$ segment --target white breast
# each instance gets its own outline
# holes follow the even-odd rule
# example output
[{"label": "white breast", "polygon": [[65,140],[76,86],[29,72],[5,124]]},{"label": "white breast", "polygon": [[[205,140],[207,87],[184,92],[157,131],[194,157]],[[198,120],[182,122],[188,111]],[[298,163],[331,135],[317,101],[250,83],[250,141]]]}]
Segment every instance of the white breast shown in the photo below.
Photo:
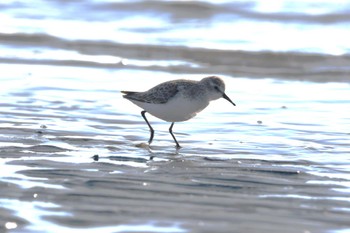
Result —
[{"label": "white breast", "polygon": [[172,122],[179,122],[188,120],[194,117],[197,113],[201,111],[209,105],[209,101],[204,99],[189,99],[179,95],[164,104],[155,104],[147,103],[131,100],[133,103],[142,108],[152,115],[156,117],[165,121]]}]

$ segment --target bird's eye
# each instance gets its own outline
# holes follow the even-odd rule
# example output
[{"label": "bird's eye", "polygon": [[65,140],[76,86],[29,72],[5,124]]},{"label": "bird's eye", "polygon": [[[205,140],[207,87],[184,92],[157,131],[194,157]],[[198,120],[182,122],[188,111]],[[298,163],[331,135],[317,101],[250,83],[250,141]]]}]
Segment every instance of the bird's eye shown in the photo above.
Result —
[{"label": "bird's eye", "polygon": [[214,86],[214,89],[219,92],[221,92],[218,86]]}]

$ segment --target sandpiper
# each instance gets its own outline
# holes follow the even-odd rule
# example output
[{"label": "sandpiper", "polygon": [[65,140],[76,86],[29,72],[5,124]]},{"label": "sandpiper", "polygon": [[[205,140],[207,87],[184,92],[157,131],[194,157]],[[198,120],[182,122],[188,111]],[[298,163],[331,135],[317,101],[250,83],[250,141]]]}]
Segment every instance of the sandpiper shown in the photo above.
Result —
[{"label": "sandpiper", "polygon": [[122,91],[123,97],[129,100],[144,110],[140,113],[146,122],[150,130],[150,137],[148,143],[151,144],[155,132],[144,114],[147,112],[158,118],[168,122],[172,122],[170,126],[169,131],[175,142],[177,148],[181,148],[172,131],[175,122],[179,122],[188,120],[194,117],[198,113],[207,107],[210,101],[218,99],[222,97],[227,100],[235,106],[235,105],[225,93],[225,85],[222,79],[216,76],[210,76],[198,81],[180,79],[178,80],[169,81],[159,84],[145,92]]}]

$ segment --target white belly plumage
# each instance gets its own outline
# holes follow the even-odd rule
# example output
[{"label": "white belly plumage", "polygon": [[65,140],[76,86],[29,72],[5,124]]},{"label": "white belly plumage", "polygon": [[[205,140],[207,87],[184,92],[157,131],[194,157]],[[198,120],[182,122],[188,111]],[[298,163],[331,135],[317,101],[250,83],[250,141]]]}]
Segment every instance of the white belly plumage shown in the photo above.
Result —
[{"label": "white belly plumage", "polygon": [[179,122],[188,120],[194,117],[197,113],[201,111],[209,105],[209,101],[201,99],[202,100],[192,100],[186,99],[181,96],[171,99],[167,103],[163,104],[155,104],[142,102],[131,100],[133,103],[147,111],[150,114],[158,118],[168,122]]}]

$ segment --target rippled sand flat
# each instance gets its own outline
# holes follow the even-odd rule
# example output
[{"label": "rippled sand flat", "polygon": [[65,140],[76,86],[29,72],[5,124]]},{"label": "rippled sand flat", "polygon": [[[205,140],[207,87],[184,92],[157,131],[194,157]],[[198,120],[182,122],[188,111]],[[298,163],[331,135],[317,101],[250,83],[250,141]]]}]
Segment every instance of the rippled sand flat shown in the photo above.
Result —
[{"label": "rippled sand flat", "polygon": [[[267,30],[267,24],[288,31],[292,24],[304,29],[297,32],[307,37],[310,30],[319,31],[321,23],[339,30],[339,35],[346,35],[347,31],[340,24],[348,24],[349,19],[331,2],[317,15],[312,15],[308,4],[298,3],[288,11],[282,6],[277,12],[267,12],[258,0],[246,4],[172,1],[116,2],[89,2],[85,4],[51,1],[54,3],[39,5],[40,13],[25,4],[7,3],[2,17],[8,21],[0,29],[0,41],[3,52],[0,56],[1,83],[0,126],[0,232],[251,232],[348,232],[350,228],[350,166],[349,69],[349,49],[337,39],[332,40],[333,45],[316,41],[313,46],[307,41],[283,42],[285,49],[264,47],[261,41],[269,39],[267,34],[258,39],[243,31],[245,42],[229,34],[204,38],[204,34],[214,34],[231,20],[233,28],[240,27],[249,21],[261,26],[255,30]],[[150,120],[156,131],[152,145],[148,146],[149,131],[140,114],[140,109],[121,97],[121,90],[145,90],[163,81],[181,78],[198,80],[205,76],[215,74],[225,79],[227,95],[238,105],[234,107],[225,100],[217,100],[195,118],[187,122],[176,123],[173,130],[182,148],[177,150],[168,132],[169,124],[150,116]],[[297,9],[304,13],[294,14]],[[78,33],[71,33],[73,27]]]}]

